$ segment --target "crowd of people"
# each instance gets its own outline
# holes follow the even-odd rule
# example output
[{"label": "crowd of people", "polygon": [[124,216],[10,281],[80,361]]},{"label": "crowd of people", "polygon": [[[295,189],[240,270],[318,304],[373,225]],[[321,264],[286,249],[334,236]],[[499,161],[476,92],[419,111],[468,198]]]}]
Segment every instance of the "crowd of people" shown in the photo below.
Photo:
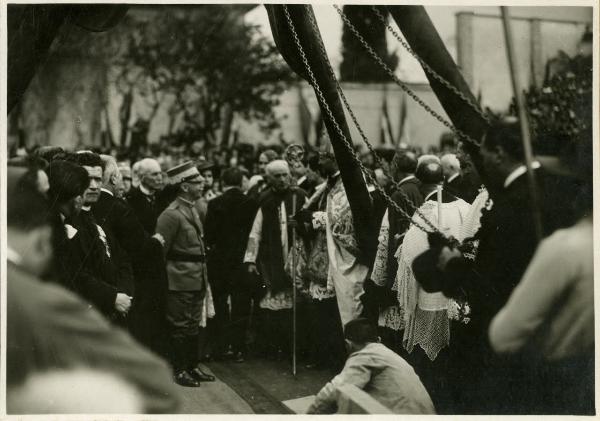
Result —
[{"label": "crowd of people", "polygon": [[[369,162],[367,187],[373,209],[372,252],[364,249],[339,165],[327,142],[319,150],[295,154],[266,148],[251,159],[236,156],[216,162],[193,152],[128,159],[86,150],[70,151],[48,146],[8,162],[8,373],[9,409],[23,407],[31,391],[31,378],[48,370],[86,368],[112,374],[99,388],[124,379],[131,392],[121,411],[169,412],[176,409],[177,396],[162,358],[169,363],[175,383],[193,388],[216,379],[198,364],[212,359],[242,363],[251,356],[290,360],[293,351],[307,368],[333,368],[341,373],[323,388],[309,409],[311,413],[335,412],[335,388],[347,383],[355,385],[396,413],[486,414],[543,413],[589,414],[594,412],[594,354],[591,148],[591,137],[580,142],[583,148],[571,161],[532,163],[537,185],[529,186],[518,122],[500,121],[493,123],[476,153],[464,147],[428,155],[407,147],[396,150],[392,158]],[[535,217],[541,222],[543,241],[536,234]],[[292,307],[296,306],[297,328],[292,332]],[[82,373],[62,372],[77,382]]]}]

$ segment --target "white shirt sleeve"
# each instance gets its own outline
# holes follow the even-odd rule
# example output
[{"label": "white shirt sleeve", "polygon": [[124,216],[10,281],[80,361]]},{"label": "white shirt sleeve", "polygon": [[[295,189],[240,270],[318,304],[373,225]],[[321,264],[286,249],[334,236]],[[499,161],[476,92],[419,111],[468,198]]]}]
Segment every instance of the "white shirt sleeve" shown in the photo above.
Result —
[{"label": "white shirt sleeve", "polygon": [[569,251],[564,246],[562,237],[555,235],[541,242],[528,268],[520,282],[512,293],[506,305],[494,318],[490,326],[488,334],[492,348],[498,353],[513,353],[518,351],[526,345],[546,319],[557,301],[567,288],[570,282],[576,274],[576,270],[573,266],[573,260],[570,256]]}]

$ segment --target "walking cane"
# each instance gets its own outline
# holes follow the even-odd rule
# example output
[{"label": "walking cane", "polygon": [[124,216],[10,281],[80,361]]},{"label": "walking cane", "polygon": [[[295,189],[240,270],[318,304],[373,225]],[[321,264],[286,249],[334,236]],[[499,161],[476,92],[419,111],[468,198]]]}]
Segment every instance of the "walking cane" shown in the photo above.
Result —
[{"label": "walking cane", "polygon": [[[297,307],[296,298],[296,272],[297,266],[296,243],[296,230],[297,229],[293,228],[292,233],[292,335],[292,368],[293,376],[296,377],[296,346],[297,348],[296,339],[296,313]],[[292,210],[295,216],[296,210],[296,203],[297,199],[296,192],[294,189],[292,196]]]},{"label": "walking cane", "polygon": [[[297,262],[296,239],[297,235],[295,227],[292,231],[292,368],[293,376],[296,377],[297,371],[297,299],[296,282]],[[301,145],[291,144],[286,148],[285,155],[286,159],[290,166],[296,165],[296,164],[301,162],[304,156],[304,149]],[[296,216],[297,195],[294,185],[292,192],[292,213]]]},{"label": "walking cane", "polygon": [[437,189],[437,200],[438,220],[438,225],[439,231],[443,233],[444,232],[444,228],[442,222],[442,186],[438,184]]}]

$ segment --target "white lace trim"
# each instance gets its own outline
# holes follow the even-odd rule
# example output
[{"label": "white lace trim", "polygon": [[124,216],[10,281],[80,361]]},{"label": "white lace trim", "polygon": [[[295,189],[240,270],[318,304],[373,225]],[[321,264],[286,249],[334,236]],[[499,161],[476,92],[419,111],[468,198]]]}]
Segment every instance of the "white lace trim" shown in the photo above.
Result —
[{"label": "white lace trim", "polygon": [[277,310],[288,309],[292,309],[292,295],[291,291],[283,291],[278,293],[273,296],[269,290],[265,296],[260,302],[259,307],[265,309],[277,311]]},{"label": "white lace trim", "polygon": [[377,286],[385,286],[387,280],[388,254],[389,228],[387,215],[386,211],[380,230],[378,240],[378,247],[374,264],[371,279]]},{"label": "white lace trim", "polygon": [[450,323],[446,310],[438,311],[426,311],[417,309],[408,319],[404,333],[403,346],[410,354],[417,345],[421,347],[431,361],[435,360],[442,349],[450,345]]},{"label": "white lace trim", "polygon": [[[420,346],[425,352],[429,359],[433,361],[444,347],[449,346],[450,330],[450,323],[447,312],[449,300],[441,293],[426,293],[416,281],[412,269],[412,262],[420,254],[429,248],[427,235],[413,225],[408,230],[401,245],[395,255],[399,264],[396,278],[393,289],[397,290],[399,307],[403,314],[404,328],[403,347],[411,353],[416,345]],[[470,207],[465,201],[441,204],[444,215],[444,230],[450,235],[456,236]],[[436,226],[438,213],[437,204],[432,201],[426,201],[420,208],[421,213]],[[416,213],[412,221],[417,221],[422,218]]]},{"label": "white lace trim", "polygon": [[382,310],[379,315],[378,324],[379,326],[389,328],[395,331],[399,331],[403,330],[405,326],[404,321],[404,315],[402,311],[399,306],[391,306],[387,308]]},{"label": "white lace trim", "polygon": [[311,281],[309,288],[309,293],[311,298],[320,301],[331,298],[336,297],[335,290],[325,287]]}]

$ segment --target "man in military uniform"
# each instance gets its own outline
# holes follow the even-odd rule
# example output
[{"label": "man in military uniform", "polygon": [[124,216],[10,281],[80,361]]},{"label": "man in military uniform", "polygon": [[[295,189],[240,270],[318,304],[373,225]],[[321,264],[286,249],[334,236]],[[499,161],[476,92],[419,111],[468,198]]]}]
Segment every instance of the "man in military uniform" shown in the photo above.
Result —
[{"label": "man in military uniform", "polygon": [[215,378],[202,372],[197,366],[197,348],[202,306],[207,287],[207,273],[202,224],[194,204],[202,195],[203,179],[193,162],[186,162],[167,171],[171,185],[178,186],[178,196],[160,215],[157,222],[156,232],[161,234],[164,239],[164,248],[166,255],[169,290],[167,300],[167,318],[171,330],[172,362],[175,373],[175,382],[183,386],[198,387],[200,381],[213,380]]}]

